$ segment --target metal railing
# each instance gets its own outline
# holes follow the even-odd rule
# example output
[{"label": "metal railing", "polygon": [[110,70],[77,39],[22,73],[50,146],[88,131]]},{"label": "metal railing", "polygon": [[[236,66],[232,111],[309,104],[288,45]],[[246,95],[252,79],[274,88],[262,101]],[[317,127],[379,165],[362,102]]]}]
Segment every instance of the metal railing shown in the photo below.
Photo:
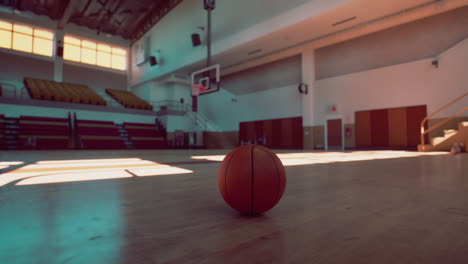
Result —
[{"label": "metal railing", "polygon": [[160,101],[154,101],[150,102],[153,106],[156,112],[162,111],[177,112],[183,113],[184,116],[189,119],[194,123],[196,127],[203,129],[209,129],[215,131],[219,130],[215,124],[211,122],[209,118],[200,112],[192,112],[192,104],[182,103],[177,100],[162,100]]},{"label": "metal railing", "polygon": [[10,83],[8,83],[0,82],[0,86],[2,89],[2,96],[7,96],[15,98],[17,97],[17,87],[14,85]]},{"label": "metal railing", "polygon": [[167,110],[185,112],[190,110],[192,105],[181,103],[177,100],[162,100],[160,101],[151,101],[150,103],[153,107],[155,112]]},{"label": "metal railing", "polygon": [[421,146],[425,146],[425,135],[429,133],[435,129],[445,124],[451,120],[462,114],[467,111],[468,111],[468,107],[466,107],[462,110],[456,113],[442,121],[434,125],[430,128],[426,130],[425,128],[425,124],[428,120],[430,118],[444,110],[455,103],[459,101],[465,97],[468,96],[468,92],[453,100],[439,109],[435,111],[422,120],[420,129],[421,133]]}]

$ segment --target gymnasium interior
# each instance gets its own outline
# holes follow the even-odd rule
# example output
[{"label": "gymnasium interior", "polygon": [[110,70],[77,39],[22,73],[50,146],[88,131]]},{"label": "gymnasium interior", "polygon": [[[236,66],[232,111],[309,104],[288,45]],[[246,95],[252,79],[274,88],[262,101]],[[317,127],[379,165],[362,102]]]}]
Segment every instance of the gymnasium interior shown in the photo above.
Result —
[{"label": "gymnasium interior", "polygon": [[[426,263],[468,263],[468,53],[468,0],[216,0],[0,0],[0,264],[140,263]],[[247,214],[233,206],[233,191],[245,191],[253,209],[255,197],[269,186],[275,201],[268,209]],[[260,168],[261,161],[260,149],[275,162]],[[238,186],[236,180],[247,172],[249,180]],[[260,183],[271,176],[276,183]]]}]

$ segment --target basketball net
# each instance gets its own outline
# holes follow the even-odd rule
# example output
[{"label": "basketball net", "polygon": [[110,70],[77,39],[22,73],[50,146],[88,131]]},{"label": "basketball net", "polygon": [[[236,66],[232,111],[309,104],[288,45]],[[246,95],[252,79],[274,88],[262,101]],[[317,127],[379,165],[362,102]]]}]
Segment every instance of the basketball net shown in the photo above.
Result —
[{"label": "basketball net", "polygon": [[192,96],[199,96],[201,92],[205,92],[207,89],[208,88],[200,84],[193,84],[191,85],[192,91]]}]

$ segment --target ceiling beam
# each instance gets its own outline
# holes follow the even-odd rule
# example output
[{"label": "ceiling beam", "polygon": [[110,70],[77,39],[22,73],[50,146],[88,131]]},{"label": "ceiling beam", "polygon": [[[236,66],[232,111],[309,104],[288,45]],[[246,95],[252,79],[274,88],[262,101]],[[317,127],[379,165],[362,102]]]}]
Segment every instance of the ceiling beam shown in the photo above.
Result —
[{"label": "ceiling beam", "polygon": [[[103,12],[107,12],[106,13],[103,18],[100,22],[100,26],[97,29],[99,34],[104,31],[105,27],[108,27],[115,14],[116,14],[121,7],[123,2],[123,0],[119,0],[112,10],[110,6],[108,10]],[[115,34],[113,31],[112,34]]]},{"label": "ceiling beam", "polygon": [[65,25],[67,24],[76,8],[79,2],[79,0],[70,0],[60,20],[59,19],[58,28],[60,29],[64,29]]}]

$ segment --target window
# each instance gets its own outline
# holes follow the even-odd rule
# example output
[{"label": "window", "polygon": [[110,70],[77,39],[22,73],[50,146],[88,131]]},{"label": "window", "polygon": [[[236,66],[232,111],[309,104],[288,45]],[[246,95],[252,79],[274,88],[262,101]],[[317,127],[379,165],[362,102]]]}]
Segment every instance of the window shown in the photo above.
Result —
[{"label": "window", "polygon": [[64,59],[98,66],[120,70],[126,70],[126,55],[127,53],[125,49],[111,46],[106,44],[83,39],[83,40],[71,35],[66,35],[64,38]]},{"label": "window", "polygon": [[6,21],[0,20],[0,48],[4,48],[42,55],[52,57],[54,35],[52,32],[42,29],[20,24],[12,23]]}]

